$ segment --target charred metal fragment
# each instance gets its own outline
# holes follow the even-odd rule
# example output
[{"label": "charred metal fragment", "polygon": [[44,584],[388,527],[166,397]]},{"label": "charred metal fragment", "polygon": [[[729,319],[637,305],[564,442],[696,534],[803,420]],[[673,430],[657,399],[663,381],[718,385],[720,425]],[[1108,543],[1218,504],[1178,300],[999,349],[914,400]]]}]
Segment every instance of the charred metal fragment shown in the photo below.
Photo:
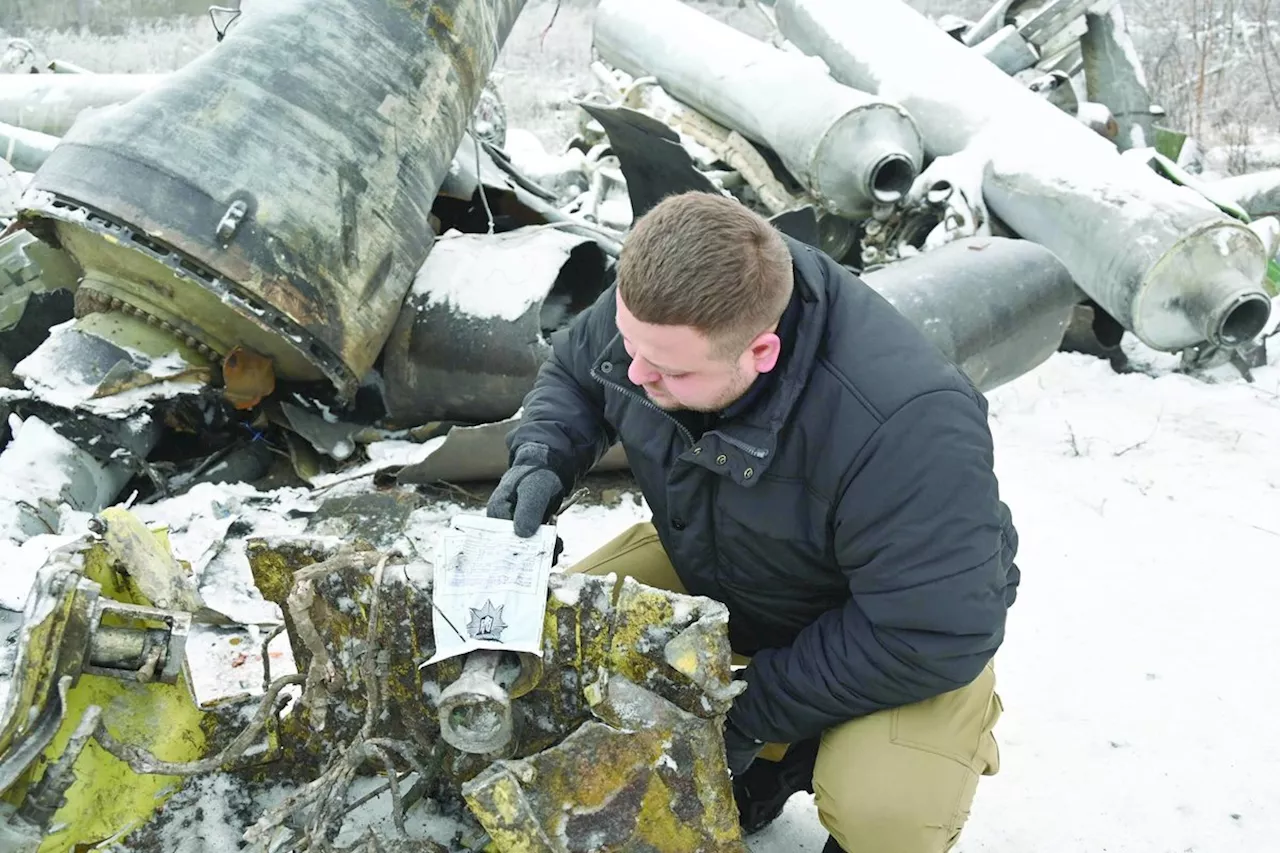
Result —
[{"label": "charred metal fragment", "polygon": [[456,234],[440,238],[417,275],[386,347],[384,369],[386,406],[391,420],[404,425],[438,420],[486,422],[507,418],[517,411],[549,350],[548,335],[592,303],[605,288],[605,256],[595,241],[548,227],[533,226],[499,234]]},{"label": "charred metal fragment", "polygon": [[308,522],[307,532],[317,536],[332,537],[361,546],[387,550],[394,547],[404,534],[413,512],[422,506],[426,499],[412,491],[381,491],[348,496],[332,497],[322,502]]},{"label": "charred metal fragment", "polygon": [[[403,467],[397,474],[397,481],[402,484],[431,484],[445,482],[492,481],[497,479],[507,470],[510,456],[505,437],[519,422],[519,417],[510,417],[500,421],[472,426],[454,426],[422,461]],[[595,472],[625,470],[628,464],[621,444],[615,444],[591,470]]]},{"label": "charred metal fragment", "polygon": [[720,721],[690,714],[657,694],[623,679],[608,679],[597,711],[604,721],[589,720],[554,747],[521,760],[498,760],[462,787],[469,806],[501,849],[582,853],[598,851],[743,851],[737,811],[724,761]]},{"label": "charred metal fragment", "polygon": [[[456,0],[428,5],[366,0],[344,3],[299,0],[257,7],[211,52],[110,113],[79,121],[48,159],[25,194],[25,215],[71,252],[86,270],[81,290],[124,303],[168,323],[221,356],[240,343],[271,358],[281,379],[329,380],[348,397],[379,354],[415,272],[430,250],[430,209],[503,42],[523,6],[523,0]],[[64,80],[92,79],[99,75],[46,75]],[[283,62],[286,44],[302,52]]]},{"label": "charred metal fragment", "polygon": [[1088,100],[1106,105],[1120,128],[1114,140],[1121,151],[1155,145],[1155,117],[1143,69],[1139,61],[1119,2],[1104,13],[1085,13],[1087,30],[1080,40]]},{"label": "charred metal fragment", "polygon": [[1211,191],[1215,198],[1220,197],[1238,205],[1251,217],[1280,216],[1280,168],[1224,178],[1204,183],[1205,188]]},{"label": "charred metal fragment", "polygon": [[65,504],[75,511],[94,512],[109,504],[124,486],[133,472],[127,464],[97,458],[65,437],[39,418],[28,416],[0,456],[0,481],[6,485],[0,496],[0,524],[11,541],[21,542],[38,535],[59,532],[61,527],[61,506]]},{"label": "charred metal fragment", "polygon": [[356,447],[354,436],[359,429],[359,425],[344,422],[334,418],[327,418],[322,414],[286,401],[282,401],[280,407],[291,429],[312,444],[315,449],[338,461],[343,461],[351,457]]},{"label": "charred metal fragment", "polygon": [[609,139],[610,147],[619,160],[626,183],[634,219],[638,219],[665,196],[690,191],[719,192],[711,179],[698,169],[691,155],[681,144],[678,136],[671,128],[654,118],[638,111],[624,107],[611,107],[584,103],[582,109],[599,121]]}]

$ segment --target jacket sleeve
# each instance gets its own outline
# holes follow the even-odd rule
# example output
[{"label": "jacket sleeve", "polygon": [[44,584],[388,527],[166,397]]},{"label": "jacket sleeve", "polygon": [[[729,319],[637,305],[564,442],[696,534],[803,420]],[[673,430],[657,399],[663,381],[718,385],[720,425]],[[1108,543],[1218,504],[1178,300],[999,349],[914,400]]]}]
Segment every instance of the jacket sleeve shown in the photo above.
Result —
[{"label": "jacket sleeve", "polygon": [[793,742],[817,735],[829,726],[877,711],[923,700],[970,683],[981,671],[1003,640],[1007,608],[1014,593],[1008,574],[1017,545],[993,472],[993,446],[983,406],[961,391],[941,390],[915,397],[885,421],[858,455],[833,520],[834,551],[853,597],[803,629],[790,647],[761,650],[743,672],[749,686],[737,699],[729,717],[748,735],[764,741]]},{"label": "jacket sleeve", "polygon": [[533,386],[523,400],[521,421],[507,437],[509,461],[521,444],[533,441],[547,446],[552,463],[568,494],[616,441],[616,433],[605,418],[603,386],[589,375],[592,362],[614,336],[614,286],[609,286],[595,303],[580,313],[568,327],[551,334],[551,353],[540,367]]}]

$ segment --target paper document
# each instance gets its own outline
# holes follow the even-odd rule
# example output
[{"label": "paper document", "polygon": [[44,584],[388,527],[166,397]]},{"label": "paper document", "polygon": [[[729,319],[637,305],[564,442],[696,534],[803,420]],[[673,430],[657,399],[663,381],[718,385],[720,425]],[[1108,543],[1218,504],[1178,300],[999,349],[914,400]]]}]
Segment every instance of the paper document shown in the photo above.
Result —
[{"label": "paper document", "polygon": [[511,522],[475,514],[461,514],[454,516],[442,534],[433,569],[433,624],[436,652],[424,665],[478,649],[501,649],[542,654],[542,639],[551,566],[556,536],[555,527],[543,524],[531,538],[516,537]]}]

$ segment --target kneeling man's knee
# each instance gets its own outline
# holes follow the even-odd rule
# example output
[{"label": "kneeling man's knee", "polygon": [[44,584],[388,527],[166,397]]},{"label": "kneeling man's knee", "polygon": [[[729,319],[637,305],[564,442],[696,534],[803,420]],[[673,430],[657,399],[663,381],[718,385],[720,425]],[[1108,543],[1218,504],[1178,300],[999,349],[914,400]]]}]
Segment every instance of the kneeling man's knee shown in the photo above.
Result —
[{"label": "kneeling man's knee", "polygon": [[815,800],[822,823],[847,853],[943,853],[951,848],[964,826],[976,789],[979,774],[954,762],[935,764],[923,776],[906,773],[896,777],[864,775],[854,767],[841,768],[841,780],[834,780],[827,774],[815,774]]},{"label": "kneeling man's knee", "polygon": [[829,730],[823,737],[814,772],[815,801],[822,823],[847,853],[942,853],[951,849],[967,821],[980,777],[998,772],[999,756],[992,730],[1002,711],[990,670],[973,684],[934,700],[866,716]]}]

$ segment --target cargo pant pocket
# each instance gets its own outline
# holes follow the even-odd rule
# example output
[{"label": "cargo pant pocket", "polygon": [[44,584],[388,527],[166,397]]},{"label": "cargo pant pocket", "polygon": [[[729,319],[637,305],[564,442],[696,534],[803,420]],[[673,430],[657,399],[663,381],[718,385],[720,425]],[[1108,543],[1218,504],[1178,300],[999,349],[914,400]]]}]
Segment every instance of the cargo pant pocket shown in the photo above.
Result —
[{"label": "cargo pant pocket", "polygon": [[920,702],[890,710],[890,741],[897,745],[929,752],[952,760],[980,775],[994,775],[999,769],[999,751],[994,736],[994,728],[1003,712],[1003,704],[995,689],[995,677],[993,668],[989,663],[974,681],[963,687]]}]

